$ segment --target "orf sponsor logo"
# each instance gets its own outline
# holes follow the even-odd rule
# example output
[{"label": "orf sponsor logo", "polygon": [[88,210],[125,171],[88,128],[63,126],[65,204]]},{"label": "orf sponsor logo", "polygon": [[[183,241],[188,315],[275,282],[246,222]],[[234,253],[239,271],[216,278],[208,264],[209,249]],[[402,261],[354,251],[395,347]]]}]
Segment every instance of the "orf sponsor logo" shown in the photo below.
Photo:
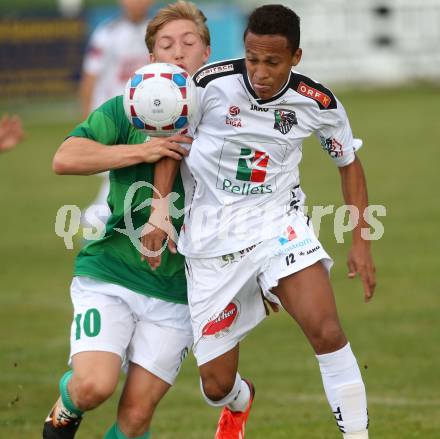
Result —
[{"label": "orf sponsor logo", "polygon": [[217,338],[221,337],[227,334],[237,319],[239,314],[239,309],[237,303],[232,302],[214,319],[207,322],[204,326],[202,330],[202,336],[206,337],[209,336],[213,336]]},{"label": "orf sponsor logo", "polygon": [[324,93],[314,88],[307,85],[303,82],[300,82],[299,86],[298,84],[297,92],[305,96],[315,100],[321,103],[323,107],[327,108],[330,105],[331,101],[330,97]]},{"label": "orf sponsor logo", "polygon": [[234,105],[229,107],[229,114],[232,116],[237,116],[240,112],[240,108],[238,106],[234,106]]}]

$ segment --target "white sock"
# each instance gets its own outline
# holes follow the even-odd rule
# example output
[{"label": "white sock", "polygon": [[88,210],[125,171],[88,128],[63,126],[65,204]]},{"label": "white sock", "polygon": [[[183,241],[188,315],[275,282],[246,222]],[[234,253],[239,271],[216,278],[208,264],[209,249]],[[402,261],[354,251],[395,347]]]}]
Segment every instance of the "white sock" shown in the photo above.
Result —
[{"label": "white sock", "polygon": [[323,383],[327,398],[334,414],[338,427],[344,435],[344,439],[367,439],[368,435],[367,431],[368,425],[367,403],[365,389],[361,374],[356,359],[351,351],[350,344],[348,343],[343,348],[335,352],[316,356],[318,360],[321,372]]},{"label": "white sock", "polygon": [[245,381],[241,379],[240,375],[237,372],[237,377],[240,381],[240,386],[239,390],[233,400],[229,403],[227,405],[230,410],[236,412],[236,411],[243,412],[246,410],[249,404],[251,394],[249,386]]},{"label": "white sock", "polygon": [[216,407],[228,406],[232,411],[245,411],[248,405],[250,397],[250,391],[249,387],[246,382],[242,380],[239,374],[237,373],[234,385],[230,393],[220,400],[218,401],[214,401],[208,398],[204,392],[203,386],[200,380],[200,386],[202,394],[209,405]]},{"label": "white sock", "polygon": [[351,433],[343,434],[343,438],[346,439],[368,439],[368,430],[366,430],[359,432],[355,433]]}]

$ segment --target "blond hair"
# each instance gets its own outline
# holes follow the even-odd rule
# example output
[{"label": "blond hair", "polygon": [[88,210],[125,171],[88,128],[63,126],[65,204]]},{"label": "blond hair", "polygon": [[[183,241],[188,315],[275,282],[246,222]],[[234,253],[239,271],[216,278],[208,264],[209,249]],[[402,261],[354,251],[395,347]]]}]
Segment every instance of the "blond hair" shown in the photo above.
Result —
[{"label": "blond hair", "polygon": [[172,21],[181,19],[192,21],[196,25],[199,35],[206,46],[210,46],[210,35],[209,30],[206,24],[206,18],[203,13],[194,3],[182,0],[178,0],[177,2],[170,4],[159,10],[153,19],[148,23],[145,39],[147,47],[150,53],[152,53],[155,44],[157,32],[166,24]]}]

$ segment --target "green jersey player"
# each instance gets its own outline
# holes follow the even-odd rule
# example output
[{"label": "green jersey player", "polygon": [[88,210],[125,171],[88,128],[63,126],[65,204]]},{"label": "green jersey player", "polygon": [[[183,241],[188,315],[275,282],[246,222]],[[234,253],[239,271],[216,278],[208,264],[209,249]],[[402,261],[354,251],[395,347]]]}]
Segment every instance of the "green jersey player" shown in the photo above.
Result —
[{"label": "green jersey player", "polygon": [[[55,154],[53,165],[56,174],[88,175],[110,170],[110,191],[108,202],[112,213],[107,223],[104,236],[84,247],[76,258],[71,291],[74,313],[71,331],[71,349],[69,362],[73,368],[60,379],[60,397],[49,414],[44,426],[43,439],[73,439],[84,413],[95,408],[112,395],[117,385],[121,367],[124,362],[128,363],[127,379],[119,404],[117,421],[105,435],[105,439],[138,438],[149,438],[151,421],[155,407],[173,383],[181,363],[192,343],[192,334],[187,303],[183,257],[175,252],[175,248],[166,249],[162,256],[164,263],[158,270],[152,270],[139,254],[139,237],[133,232],[145,224],[151,213],[144,200],[153,199],[153,164],[165,156],[180,160],[187,152],[178,143],[191,143],[192,139],[184,135],[177,135],[167,138],[148,138],[130,125],[123,111],[122,97],[118,96],[106,102],[71,132]],[[160,10],[147,27],[146,42],[153,61],[175,63],[192,74],[206,62],[210,54],[210,37],[203,13],[192,3],[179,1]],[[175,192],[182,195],[175,203],[176,208],[183,207],[183,188],[179,177],[174,186]],[[172,225],[178,230],[182,223],[178,218]]]}]

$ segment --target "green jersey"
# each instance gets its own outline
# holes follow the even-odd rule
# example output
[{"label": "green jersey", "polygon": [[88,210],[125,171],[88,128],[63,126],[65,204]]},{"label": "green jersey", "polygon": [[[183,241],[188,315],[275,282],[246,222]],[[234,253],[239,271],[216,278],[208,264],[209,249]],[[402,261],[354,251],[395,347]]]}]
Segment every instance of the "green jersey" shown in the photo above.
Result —
[{"label": "green jersey", "polygon": [[[154,165],[145,163],[135,165],[110,171],[110,192],[107,200],[111,213],[106,225],[105,235],[100,239],[91,242],[82,249],[75,260],[74,275],[90,277],[112,283],[118,284],[138,293],[177,303],[187,303],[184,258],[179,254],[173,255],[166,248],[161,255],[162,261],[160,267],[153,271],[146,261],[141,261],[141,254],[137,248],[139,241],[131,232],[145,225],[150,215],[150,206],[137,208],[153,197]],[[88,138],[106,145],[131,144],[139,144],[148,140],[146,135],[134,128],[129,122],[124,112],[122,96],[116,96],[91,113],[87,120],[76,127],[68,136]],[[174,203],[175,208],[183,210],[183,185],[179,174],[172,190],[180,195]],[[183,215],[178,219],[173,220],[174,227],[179,231],[183,221]]]}]

